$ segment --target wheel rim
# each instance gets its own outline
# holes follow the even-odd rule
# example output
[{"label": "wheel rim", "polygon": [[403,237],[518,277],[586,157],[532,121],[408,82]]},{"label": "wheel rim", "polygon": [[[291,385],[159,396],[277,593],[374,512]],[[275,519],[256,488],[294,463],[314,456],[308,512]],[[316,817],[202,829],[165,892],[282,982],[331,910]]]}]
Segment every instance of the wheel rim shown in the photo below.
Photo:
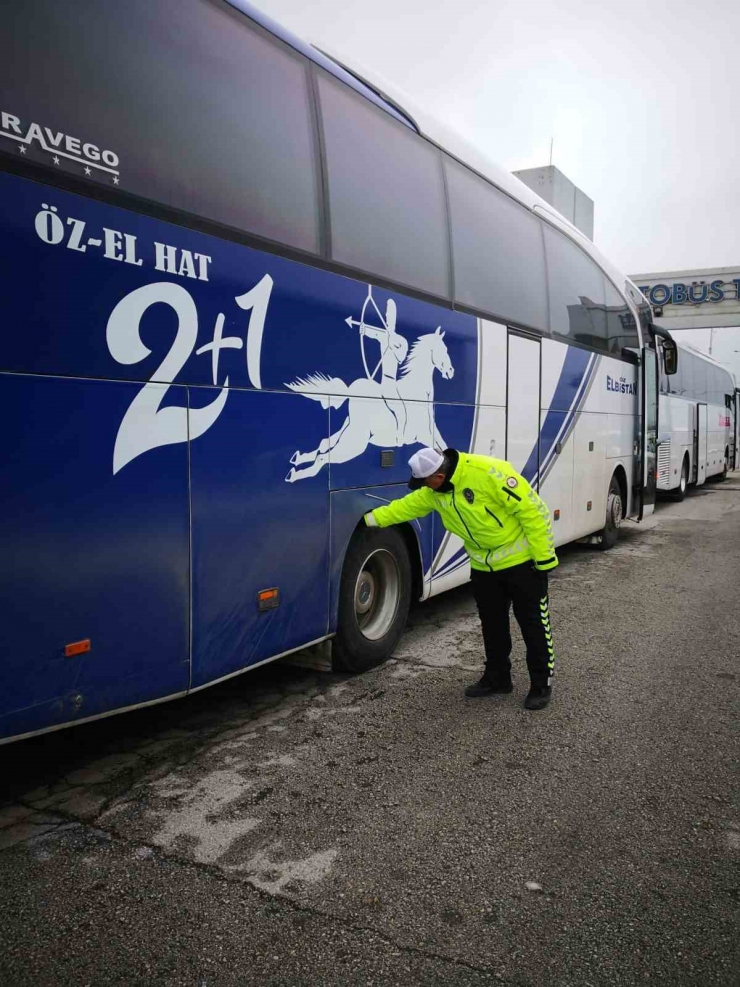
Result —
[{"label": "wheel rim", "polygon": [[685,461],[682,466],[682,470],[680,482],[680,486],[681,492],[685,492],[687,485],[687,469]]},{"label": "wheel rim", "polygon": [[617,493],[611,493],[609,497],[609,506],[608,515],[610,526],[615,529],[619,529],[621,525],[622,515],[622,504],[621,495]]},{"label": "wheel rim", "polygon": [[393,624],[399,603],[401,582],[399,570],[394,556],[385,549],[379,549],[368,556],[361,567],[357,578],[354,597],[355,615],[358,628],[365,638],[372,641],[379,640],[387,634]]}]

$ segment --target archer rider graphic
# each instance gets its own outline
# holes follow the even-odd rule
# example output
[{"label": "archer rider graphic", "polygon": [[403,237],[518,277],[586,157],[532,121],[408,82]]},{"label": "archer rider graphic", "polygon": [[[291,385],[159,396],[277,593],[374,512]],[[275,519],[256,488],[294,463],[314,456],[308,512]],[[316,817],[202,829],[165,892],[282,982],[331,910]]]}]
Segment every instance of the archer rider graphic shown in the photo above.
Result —
[{"label": "archer rider graphic", "polygon": [[369,325],[361,320],[360,327],[360,334],[379,341],[381,349],[380,365],[381,369],[381,395],[386,405],[391,412],[396,422],[396,446],[403,446],[407,417],[406,407],[399,394],[397,380],[398,369],[406,358],[409,347],[407,340],[396,331],[397,308],[394,299],[387,299],[386,313],[382,328]]}]

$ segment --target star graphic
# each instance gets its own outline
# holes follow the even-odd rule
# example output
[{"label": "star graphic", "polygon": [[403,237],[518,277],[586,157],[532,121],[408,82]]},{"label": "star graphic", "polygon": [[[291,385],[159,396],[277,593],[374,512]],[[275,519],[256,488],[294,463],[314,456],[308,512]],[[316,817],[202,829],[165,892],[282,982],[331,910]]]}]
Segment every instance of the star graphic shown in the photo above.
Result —
[{"label": "star graphic", "polygon": [[119,179],[116,175],[115,177],[114,175],[113,180],[114,185],[118,185],[119,183]]},{"label": "star graphic", "polygon": [[90,176],[91,174],[91,169],[87,166],[86,165],[84,169],[85,175]]},{"label": "star graphic", "polygon": [[60,164],[60,160],[58,156],[54,156],[53,161],[53,162],[55,165],[59,165]]},{"label": "star graphic", "polygon": [[24,145],[20,145],[19,148],[20,153],[24,155],[26,154],[26,148]]}]

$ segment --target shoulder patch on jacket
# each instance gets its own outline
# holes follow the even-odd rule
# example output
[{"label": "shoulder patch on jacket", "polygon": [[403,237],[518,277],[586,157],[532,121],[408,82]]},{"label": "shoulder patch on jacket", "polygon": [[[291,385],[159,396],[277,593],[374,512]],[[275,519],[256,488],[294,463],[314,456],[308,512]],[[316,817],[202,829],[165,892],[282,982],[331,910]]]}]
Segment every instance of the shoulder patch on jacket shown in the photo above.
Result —
[{"label": "shoulder patch on jacket", "polygon": [[506,483],[509,488],[514,489],[518,486],[518,481],[514,476],[510,476],[506,479]]},{"label": "shoulder patch on jacket", "polygon": [[515,499],[517,501],[521,501],[521,497],[516,493],[510,489],[506,486],[502,486],[502,490],[505,494],[511,498]]}]

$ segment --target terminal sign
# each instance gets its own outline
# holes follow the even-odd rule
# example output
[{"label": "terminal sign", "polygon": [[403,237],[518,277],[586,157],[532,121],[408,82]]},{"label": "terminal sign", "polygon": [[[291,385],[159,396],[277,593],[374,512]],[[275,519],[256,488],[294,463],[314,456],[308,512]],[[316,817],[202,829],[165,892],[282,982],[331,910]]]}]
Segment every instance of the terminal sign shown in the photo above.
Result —
[{"label": "terminal sign", "polygon": [[717,279],[708,283],[704,281],[688,283],[676,282],[671,284],[661,283],[650,285],[639,285],[640,289],[653,305],[662,306],[671,304],[675,305],[713,303],[740,299],[740,277],[727,282]]},{"label": "terminal sign", "polygon": [[740,326],[740,265],[728,267],[666,271],[633,275],[631,279],[653,307],[656,323],[670,331],[677,329],[693,329]]}]

